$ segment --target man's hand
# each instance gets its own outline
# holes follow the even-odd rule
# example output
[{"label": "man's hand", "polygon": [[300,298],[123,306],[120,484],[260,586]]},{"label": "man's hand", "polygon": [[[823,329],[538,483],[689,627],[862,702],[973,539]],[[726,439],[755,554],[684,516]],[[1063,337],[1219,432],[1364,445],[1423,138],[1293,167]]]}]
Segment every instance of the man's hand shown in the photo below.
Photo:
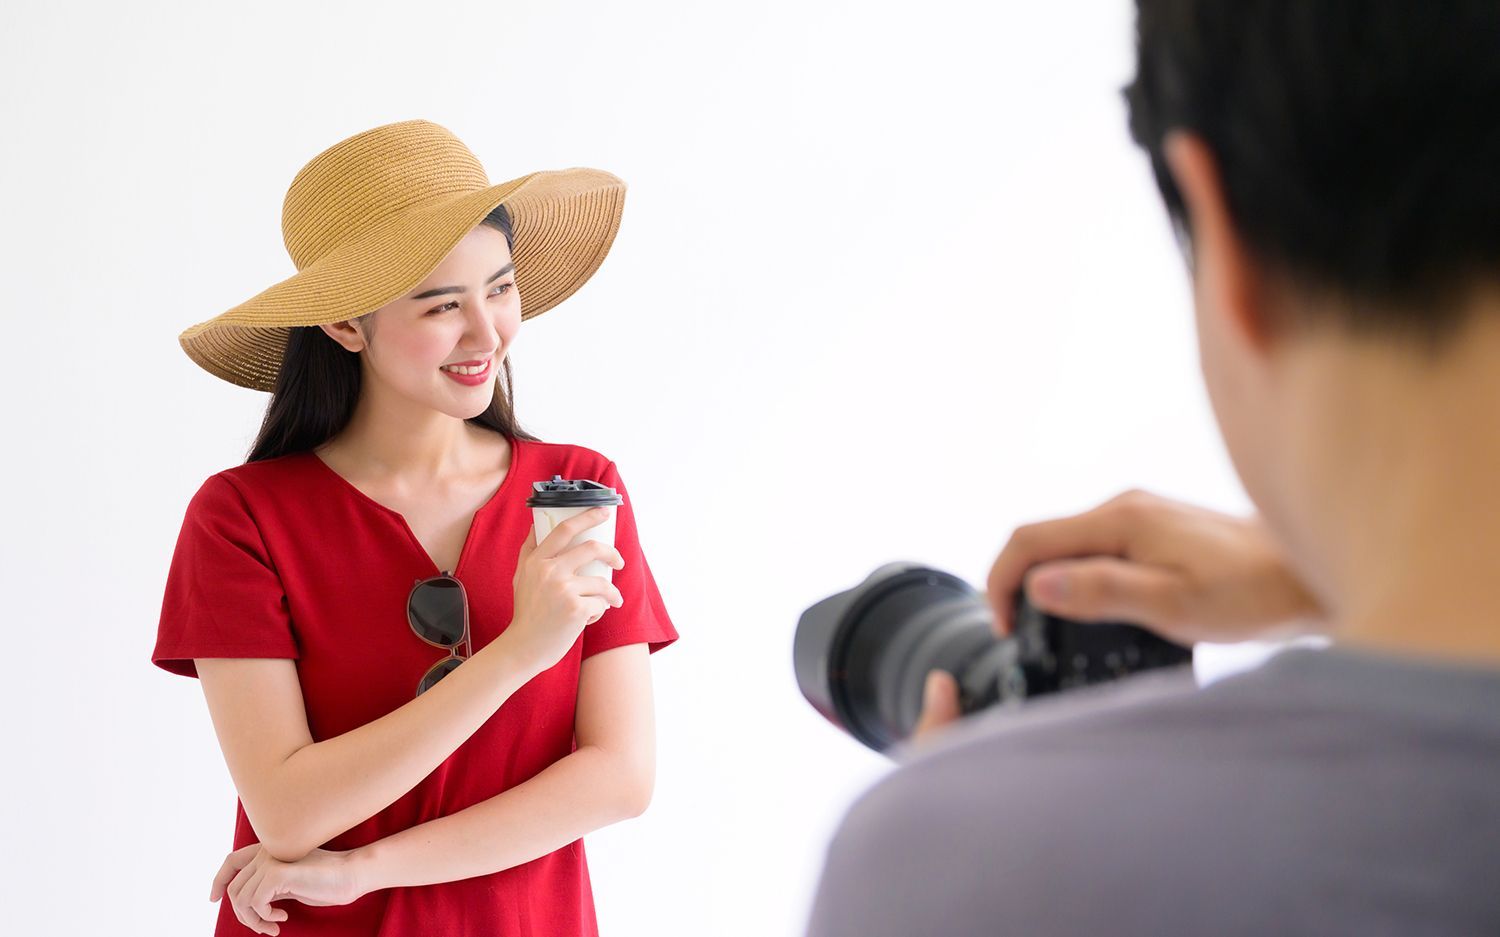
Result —
[{"label": "man's hand", "polygon": [[[1016,529],[991,568],[987,593],[999,635],[1011,634],[1014,597],[1022,587],[1038,609],[1081,622],[1115,620],[1137,624],[1184,645],[1202,641],[1235,641],[1325,632],[1330,626],[1319,604],[1288,567],[1260,517],[1239,518],[1134,489],[1079,515],[1023,525]],[[918,745],[961,716],[956,679],[936,669],[927,675],[922,713],[911,737]]]},{"label": "man's hand", "polygon": [[1012,633],[1012,602],[1022,586],[1037,609],[1078,621],[1116,620],[1137,624],[1184,645],[1200,641],[1229,642],[1323,632],[1329,627],[1325,614],[1303,583],[1292,573],[1260,517],[1239,518],[1134,489],[1079,515],[1018,526],[997,558],[988,578],[987,594],[1000,635]]},{"label": "man's hand", "polygon": [[922,744],[936,736],[940,728],[959,719],[962,714],[960,709],[958,685],[952,674],[942,670],[932,670],[927,676],[924,688],[924,695],[922,711],[918,721],[911,734],[913,743]]}]

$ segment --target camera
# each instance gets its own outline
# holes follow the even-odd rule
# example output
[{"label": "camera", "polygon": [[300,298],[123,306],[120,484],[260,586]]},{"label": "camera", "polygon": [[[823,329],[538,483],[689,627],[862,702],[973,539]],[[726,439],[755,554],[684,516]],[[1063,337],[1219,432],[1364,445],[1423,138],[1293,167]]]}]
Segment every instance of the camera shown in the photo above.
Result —
[{"label": "camera", "polygon": [[815,603],[801,614],[795,634],[793,653],[796,678],[802,694],[828,721],[880,753],[909,736],[920,715],[925,677],[933,668],[948,671],[958,680],[961,710],[965,715],[995,704],[1014,706],[1028,698],[1116,679],[1139,671],[1191,663],[1193,650],[1162,638],[1137,625],[1123,622],[1079,622],[1041,612],[1018,590],[1012,635],[1001,637],[994,631],[994,617],[984,597],[960,578],[940,570],[910,562],[895,562],[879,567],[860,584]]}]

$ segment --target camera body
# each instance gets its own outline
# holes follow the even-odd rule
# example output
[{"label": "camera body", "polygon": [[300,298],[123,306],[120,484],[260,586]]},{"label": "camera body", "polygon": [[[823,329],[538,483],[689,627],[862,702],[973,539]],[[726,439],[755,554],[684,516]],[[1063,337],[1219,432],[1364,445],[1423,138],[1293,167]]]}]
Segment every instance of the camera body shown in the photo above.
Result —
[{"label": "camera body", "polygon": [[876,569],[861,584],[817,602],[801,615],[794,640],[794,669],[803,696],[831,722],[869,747],[883,752],[909,736],[921,713],[922,693],[927,673],[936,668],[953,673],[959,685],[961,710],[966,714],[994,705],[1018,705],[1027,698],[1116,679],[1138,671],[1191,663],[1192,651],[1136,625],[1120,622],[1078,622],[1045,613],[1032,606],[1021,589],[1017,595],[1014,633],[1002,638],[995,634],[993,616],[984,597],[957,576],[915,563],[895,561]]}]

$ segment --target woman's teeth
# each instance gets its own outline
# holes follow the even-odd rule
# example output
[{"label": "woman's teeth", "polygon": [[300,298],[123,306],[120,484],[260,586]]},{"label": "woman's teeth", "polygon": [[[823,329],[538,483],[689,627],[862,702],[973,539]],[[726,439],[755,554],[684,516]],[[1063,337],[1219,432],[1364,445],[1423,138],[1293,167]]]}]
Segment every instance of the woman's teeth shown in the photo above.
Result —
[{"label": "woman's teeth", "polygon": [[439,369],[443,370],[466,375],[473,375],[482,373],[488,368],[489,364],[487,361],[485,364],[477,366],[443,366]]}]

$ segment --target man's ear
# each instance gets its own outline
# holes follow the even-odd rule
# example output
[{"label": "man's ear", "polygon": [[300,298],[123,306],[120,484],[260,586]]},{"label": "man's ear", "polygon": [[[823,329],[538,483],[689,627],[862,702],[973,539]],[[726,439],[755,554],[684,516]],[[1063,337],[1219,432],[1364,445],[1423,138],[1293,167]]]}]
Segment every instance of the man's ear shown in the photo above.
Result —
[{"label": "man's ear", "polygon": [[366,348],[366,342],[360,330],[352,320],[342,320],[337,322],[320,324],[319,327],[334,340],[347,350],[356,353]]},{"label": "man's ear", "polygon": [[1274,339],[1267,314],[1264,270],[1242,240],[1229,213],[1217,160],[1202,137],[1189,131],[1173,130],[1164,135],[1163,154],[1187,210],[1193,253],[1193,270],[1197,288],[1204,291],[1210,310],[1220,310],[1227,318],[1234,331],[1257,351],[1265,353]]}]

